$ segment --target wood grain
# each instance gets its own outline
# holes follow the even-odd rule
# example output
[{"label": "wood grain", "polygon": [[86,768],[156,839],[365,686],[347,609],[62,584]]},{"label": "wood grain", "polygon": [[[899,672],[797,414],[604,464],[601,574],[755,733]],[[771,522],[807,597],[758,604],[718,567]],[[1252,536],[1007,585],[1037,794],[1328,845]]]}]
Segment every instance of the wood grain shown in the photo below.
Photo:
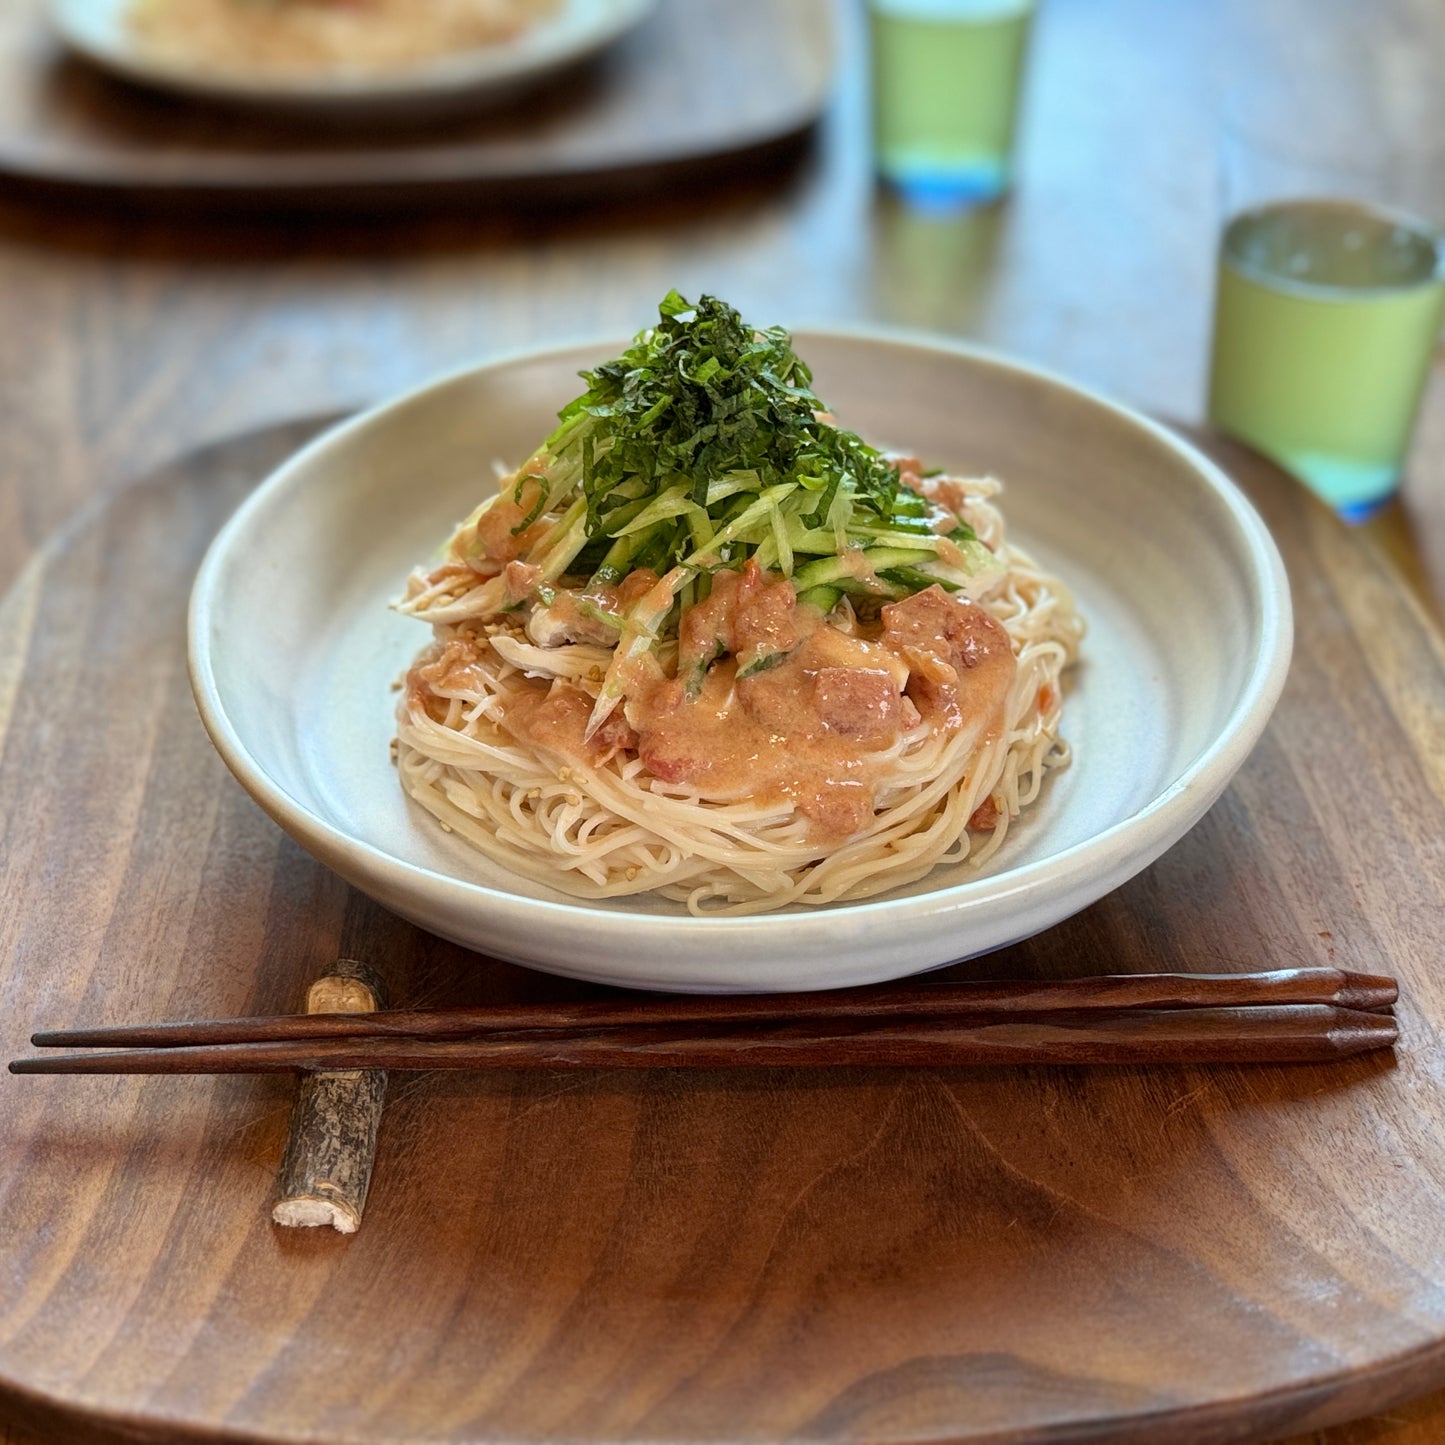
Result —
[{"label": "wood grain", "polygon": [[527,200],[562,206],[584,195],[632,193],[698,181],[699,172],[760,165],[792,153],[823,107],[832,74],[831,11],[825,0],[671,0],[601,57],[543,81],[539,89],[506,105],[419,121],[387,120],[356,124],[266,117],[153,92],[118,81],[65,53],[43,23],[44,0],[13,0],[0,22],[0,182],[137,205],[142,202],[207,210],[261,205],[296,210],[344,207],[415,207],[420,201],[504,205]]},{"label": "wood grain", "polygon": [[[1282,84],[1372,125],[1371,106],[1389,102],[1426,138],[1445,125],[1445,18],[1432,0],[1225,0],[1044,0],[1032,50],[1017,194],[1006,207],[954,222],[915,217],[876,198],[869,178],[855,8],[840,8],[844,76],[813,156],[799,173],[643,200],[631,194],[545,215],[480,212],[304,223],[289,215],[184,227],[118,209],[39,207],[35,195],[0,190],[0,562],[6,617],[24,635],[44,605],[43,568],[25,568],[55,529],[182,451],[268,423],[371,401],[485,352],[631,329],[668,286],[719,291],[752,315],[804,323],[890,322],[971,335],[1164,413],[1189,418],[1201,412],[1215,230],[1214,127],[1224,89]],[[935,1277],[967,1284],[967,1235],[978,1228],[1020,1245],[1050,1217],[1068,1255],[1063,1273],[1037,1275],[1040,1300],[1128,1297],[1141,1288],[1137,1261],[1161,1267],[1150,1230],[1176,1214],[1235,1278],[1230,1246],[1263,1233],[1306,1257],[1313,1241],[1280,1223],[1249,1230],[1197,1207],[1184,1188],[1198,1171],[1227,1180],[1234,1154],[1268,1151],[1273,1093],[1200,1082],[1150,1095],[1151,1143],[1123,1130],[1124,1173],[1090,1169],[1066,1133],[1085,1110],[1067,1080],[1033,1097],[1053,1106],[1021,1127],[984,1088],[923,1090],[889,1113],[875,1084],[833,1148],[810,1132],[812,1091],[756,1090],[746,1124],[717,1125],[692,1091],[626,1089],[585,1116],[540,1088],[439,1105],[482,1137],[476,1152],[426,1163],[451,1212],[431,1247],[470,1260],[501,1259],[493,1291],[521,1310],[520,1234],[476,1229],[486,1199],[530,1202],[566,1161],[543,1162],[541,1181],[520,1175],[536,1152],[575,1141],[612,1171],[587,1201],[581,1228],[547,1210],[526,1242],[546,1261],[528,1335],[502,1363],[521,1400],[538,1324],[592,1252],[585,1302],[630,1264],[605,1235],[622,1202],[667,1244],[637,1273],[635,1310],[679,1318],[671,1281],[711,1251],[756,1270],[760,1295],[710,1301],[699,1337],[664,1339],[657,1372],[689,1352],[715,1398],[733,1382],[706,1372],[708,1349],[729,1324],[757,1341],[779,1326],[778,1292],[806,1276],[877,1300],[869,1335],[908,1344],[905,1297],[928,1299]],[[348,907],[334,881],[314,876],[258,818],[215,807],[219,765],[187,755],[169,810],[137,820],[135,798],[98,771],[86,811],[124,826],[184,823],[208,838],[203,852],[65,860],[36,907],[0,894],[0,1000],[44,1001],[43,968],[66,947],[105,957],[87,1007],[136,999],[298,1008],[301,973],[336,936],[387,951],[394,924]],[[1406,893],[1403,920],[1358,847],[1345,865],[1285,829],[1293,810],[1252,787],[1257,759],[1205,824],[1218,846],[1242,818],[1281,849],[1262,873],[1256,855],[1174,854],[1024,967],[1059,974],[1080,937],[1145,968],[1158,908],[1187,910],[1197,948],[1228,908],[1250,921],[1280,872],[1312,876],[1326,901],[1292,919],[1309,961],[1400,938],[1422,920]],[[1403,606],[1378,568],[1388,554],[1428,605],[1445,610],[1445,371],[1436,366],[1401,503],[1346,546],[1311,545],[1294,559],[1302,597],[1329,596],[1350,564],[1360,567],[1348,635],[1380,629],[1389,661],[1355,689],[1294,686],[1290,758],[1316,787],[1309,716],[1338,741],[1331,705],[1343,696],[1351,726],[1402,706],[1419,738],[1439,704],[1399,681],[1399,651],[1388,634]],[[136,1159],[104,1198],[141,1213],[157,1198],[146,1167],[160,1160],[263,1193],[280,1151],[286,1086],[222,1084],[215,1113],[183,1083],[93,1081],[48,1166],[71,1183],[67,1159],[85,1160],[96,1103],[119,1097],[162,1122],[173,1099],[175,1132],[135,1137]],[[732,1220],[720,1241],[694,1236],[685,1205],[714,1188],[720,1160],[759,1164],[757,1190],[795,1191],[758,1221]],[[1386,763],[1336,779],[1336,804],[1319,813],[1345,842],[1382,796],[1438,799],[1438,775]],[[1290,1445],[1432,1445],[1445,1436],[1445,1395],[1351,1426],[1293,1436]],[[162,1253],[113,1263],[141,1323],[133,1351],[155,1345],[148,1314],[213,1300],[201,1280],[166,1275]],[[1361,1195],[1402,1184],[1405,1217],[1422,1217],[1435,1136],[1365,1109],[1400,1165],[1354,1182]],[[1010,1151],[1027,1149],[1049,1165],[1045,1188],[1017,1186],[1021,1223],[967,1218],[948,1186],[977,1170],[1009,1182]],[[219,952],[204,996],[178,972],[190,894],[202,885],[221,937],[236,923],[255,957]],[[67,1204],[57,1226],[7,1151],[0,1190],[28,1190],[27,1228],[59,1240],[40,1288],[85,1294],[84,1260],[66,1261],[62,1240],[94,1195]],[[942,1409],[957,1378],[920,1360],[879,1377],[895,1419]],[[936,1268],[909,1273],[887,1186],[955,1232]],[[306,1237],[281,1285],[289,1309],[325,1308],[325,1275],[346,1243]],[[1170,1369],[1210,1346],[1209,1319],[1192,1335],[1183,1322],[1136,1362],[1141,1389],[1166,1389]],[[103,1385],[116,1360],[99,1332],[63,1384],[77,1395]],[[1024,1367],[1004,1350],[973,1376],[994,1415]],[[699,1129],[680,1158],[659,1159],[651,1141],[690,1109]],[[228,453],[232,497],[286,442]],[[185,1200],[168,1228],[216,1240],[221,1264],[236,1250]],[[22,842],[10,867],[38,858],[45,814],[3,823]],[[164,904],[150,919],[128,908],[112,930],[109,897],[123,885]],[[862,1251],[819,1230],[840,1217],[864,1228],[872,1211],[883,1225]],[[1220,1425],[1216,1440],[1280,1437],[1292,1422]],[[275,906],[251,885],[232,901],[226,879],[275,869]],[[8,1331],[37,1308],[0,1274]],[[25,660],[0,647],[0,718]],[[509,975],[499,971],[450,997],[507,997]],[[446,998],[447,950],[423,951],[423,972]],[[613,1359],[604,1352],[555,1361],[592,1379]],[[1439,868],[1438,844],[1410,833],[1421,876]],[[1330,1419],[1375,1408],[1348,1391],[1325,1402]],[[921,1150],[950,1131],[966,1141],[940,1165]],[[1086,1384],[1036,1371],[1065,1406]],[[802,1333],[799,1345],[849,1355],[856,1343]],[[1144,1228],[1111,1232],[1112,1220],[1143,1200]],[[1330,1301],[1308,1298],[1309,1267],[1299,1277],[1304,1325]],[[1306,1173],[1288,1184],[1306,1203],[1329,1187]],[[146,685],[175,686],[170,663],[152,661]],[[488,1126],[517,1119],[503,1156]],[[497,1344],[469,1327],[449,1349]],[[1328,1093],[1317,1098],[1316,1135],[1333,1119]],[[1430,1371],[1404,1371],[1399,1387],[1426,1388]],[[1346,1295],[1370,1289],[1370,1253]],[[636,1367],[625,1384],[636,1391],[659,1376]],[[997,1298],[980,1276],[969,1309]],[[170,1373],[159,1349],[147,1361],[156,1382]],[[175,729],[195,726],[186,706],[173,702]],[[32,1445],[67,1438],[50,1422]],[[26,726],[62,726],[30,709]]]},{"label": "wood grain", "polygon": [[[1445,653],[1392,571],[1274,470],[1220,445],[1263,504],[1301,598],[1297,663],[1275,723],[1231,790],[1188,838],[1136,881],[1058,929],[989,960],[990,974],[1041,978],[1170,964],[1220,971],[1267,956],[1399,975],[1405,1045],[1393,1067],[1369,1058],[1321,1069],[927,1071],[904,1079],[867,1069],[753,1076],[645,1071],[418,1078],[397,1092],[384,1120],[366,1230],[346,1244],[273,1234],[265,1210],[284,1129],[286,1086],[266,1080],[1,1080],[0,1151],[21,1163],[0,1185],[0,1388],[10,1414],[37,1427],[161,1439],[220,1425],[262,1438],[453,1439],[1138,1439],[1219,1440],[1351,1416],[1417,1392],[1445,1376],[1445,1250],[1434,1076],[1445,992],[1428,961],[1444,905],[1445,761],[1433,720],[1445,704]],[[4,671],[19,674],[0,760],[7,929],[3,1044],[15,1051],[31,1023],[290,1009],[325,959],[362,954],[383,970],[392,997],[431,1004],[584,997],[595,992],[470,956],[388,917],[294,850],[228,780],[191,714],[178,646],[186,585],[207,536],[259,470],[300,435],[287,428],[195,456],[116,498],[45,550],[0,617]],[[322,1362],[352,1360],[344,1385]]]}]

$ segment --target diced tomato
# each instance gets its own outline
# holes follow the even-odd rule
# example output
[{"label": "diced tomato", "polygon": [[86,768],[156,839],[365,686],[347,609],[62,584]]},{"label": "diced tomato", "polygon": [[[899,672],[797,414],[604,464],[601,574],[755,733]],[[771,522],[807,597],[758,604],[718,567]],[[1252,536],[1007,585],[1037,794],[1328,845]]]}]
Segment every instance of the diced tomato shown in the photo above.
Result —
[{"label": "diced tomato", "polygon": [[662,781],[676,783],[687,781],[699,773],[701,760],[686,747],[686,739],[671,735],[652,735],[643,736],[639,746],[639,757],[649,772]]},{"label": "diced tomato", "polygon": [[736,604],[731,626],[730,649],[734,654],[753,649],[763,652],[787,652],[797,645],[796,594],[786,579],[771,581],[751,557],[745,565],[736,588]]},{"label": "diced tomato", "polygon": [[750,650],[762,653],[787,652],[797,645],[796,593],[787,579],[772,579],[750,558],[741,571],[721,570],[713,575],[710,596],[683,615],[680,632],[680,670],[708,665],[723,653],[739,654]]},{"label": "diced tomato", "polygon": [[814,674],[813,706],[820,720],[829,731],[865,744],[885,746],[897,736],[900,719],[900,696],[893,678],[886,670],[826,667]]},{"label": "diced tomato", "polygon": [[633,570],[619,583],[616,592],[618,610],[624,613],[656,587],[660,579],[655,571],[646,567]]},{"label": "diced tomato", "polygon": [[515,601],[520,601],[528,597],[536,587],[542,576],[541,568],[535,565],[514,560],[508,563],[504,569],[505,585],[509,597]]},{"label": "diced tomato", "polygon": [[996,828],[1000,816],[1000,812],[994,799],[990,796],[984,800],[974,812],[969,821],[970,829],[985,832],[991,832]]},{"label": "diced tomato", "polygon": [[984,607],[950,596],[936,585],[882,609],[884,626],[883,643],[909,664],[911,674],[906,690],[924,716],[939,719],[951,727],[960,721],[969,697],[980,701],[1011,681],[1014,669],[1012,645],[1006,630]]},{"label": "diced tomato", "polygon": [[636,751],[638,743],[637,733],[628,722],[622,710],[618,708],[614,710],[599,727],[589,742],[596,762],[604,762],[622,751]]},{"label": "diced tomato", "polygon": [[958,669],[972,668],[994,653],[1012,650],[1008,634],[1001,624],[984,609],[968,601],[951,597],[937,585],[881,609],[885,627],[884,642],[900,651],[906,646],[914,646],[942,657]]}]

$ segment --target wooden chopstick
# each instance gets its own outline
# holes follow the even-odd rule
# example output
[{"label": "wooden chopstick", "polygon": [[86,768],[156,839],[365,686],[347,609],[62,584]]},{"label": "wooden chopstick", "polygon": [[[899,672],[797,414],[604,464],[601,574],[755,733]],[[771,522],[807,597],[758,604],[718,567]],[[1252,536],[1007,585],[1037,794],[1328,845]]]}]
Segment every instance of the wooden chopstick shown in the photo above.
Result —
[{"label": "wooden chopstick", "polygon": [[312,1014],[58,1030],[35,1033],[30,1042],[41,1048],[161,1048],[312,1039],[458,1039],[524,1031],[564,1031],[694,1024],[714,1025],[813,1020],[862,1022],[906,1018],[954,1018],[971,1013],[1018,1015],[1105,1010],[1239,1008],[1292,1004],[1334,1005],[1355,1010],[1386,1009],[1396,1001],[1399,991],[1393,978],[1330,969],[1302,968],[1256,973],[1216,975],[1152,974],[1099,976],[1053,981],[953,981],[783,995],[677,996],[357,1014]]},{"label": "wooden chopstick", "polygon": [[368,1069],[407,1070],[514,1068],[576,1069],[641,1067],[686,1068],[1071,1064],[1191,1064],[1325,1061],[1392,1045],[1399,1036],[1393,1016],[1317,1003],[1239,1008],[1104,1010],[1041,1018],[977,1017],[967,1020],[929,1018],[825,1024],[807,1020],[739,1029],[735,1027],[616,1026],[564,1035],[534,1031],[487,1039],[414,1038],[294,1039],[46,1056],[11,1062],[13,1073],[140,1073],[199,1074]]}]

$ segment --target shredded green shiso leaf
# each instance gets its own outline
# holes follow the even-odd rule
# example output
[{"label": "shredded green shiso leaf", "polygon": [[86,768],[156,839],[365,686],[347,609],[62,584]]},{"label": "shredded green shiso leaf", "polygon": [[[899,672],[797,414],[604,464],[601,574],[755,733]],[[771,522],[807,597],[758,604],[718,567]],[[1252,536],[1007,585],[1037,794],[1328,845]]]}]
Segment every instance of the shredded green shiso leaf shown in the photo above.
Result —
[{"label": "shredded green shiso leaf", "polygon": [[902,483],[897,468],[854,434],[818,418],[825,406],[811,389],[812,375],[781,328],[754,331],[727,303],[706,294],[692,304],[674,290],[661,302],[658,325],[641,333],[623,355],[581,374],[588,389],[559,412],[559,425],[517,477],[512,496],[529,504],[516,533],[548,515],[557,518],[528,550],[528,559],[542,567],[544,585],[583,579],[590,585],[615,583],[636,568],[649,567],[667,580],[667,591],[684,609],[706,595],[710,573],[748,561],[790,578],[801,599],[829,610],[845,592],[856,598],[898,598],[937,584],[954,592],[996,561],[965,523],[939,534],[940,510]]}]

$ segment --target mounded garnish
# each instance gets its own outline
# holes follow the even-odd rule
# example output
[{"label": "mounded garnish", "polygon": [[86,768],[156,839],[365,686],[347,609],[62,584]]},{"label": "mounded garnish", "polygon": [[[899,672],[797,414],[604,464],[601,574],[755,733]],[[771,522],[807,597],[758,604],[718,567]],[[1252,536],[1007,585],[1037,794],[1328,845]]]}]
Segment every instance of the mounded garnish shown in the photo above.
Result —
[{"label": "mounded garnish", "polygon": [[[749,563],[790,580],[801,601],[828,613],[844,596],[881,603],[937,586],[968,594],[999,571],[996,560],[965,521],[903,482],[898,467],[854,434],[832,424],[785,330],[754,331],[727,303],[706,294],[694,305],[672,290],[660,305],[658,325],[640,334],[622,356],[581,374],[588,389],[559,413],[559,425],[504,489],[463,524],[450,542],[452,559],[470,564],[500,557],[496,504],[506,502],[506,543],[523,540],[533,594],[549,605],[553,589],[587,590],[609,587],[644,568],[661,578],[619,618],[619,644],[592,722],[596,727],[622,694],[620,668],[678,632],[681,615],[707,598],[713,573]],[[498,610],[519,603],[514,590],[498,596]]]}]

